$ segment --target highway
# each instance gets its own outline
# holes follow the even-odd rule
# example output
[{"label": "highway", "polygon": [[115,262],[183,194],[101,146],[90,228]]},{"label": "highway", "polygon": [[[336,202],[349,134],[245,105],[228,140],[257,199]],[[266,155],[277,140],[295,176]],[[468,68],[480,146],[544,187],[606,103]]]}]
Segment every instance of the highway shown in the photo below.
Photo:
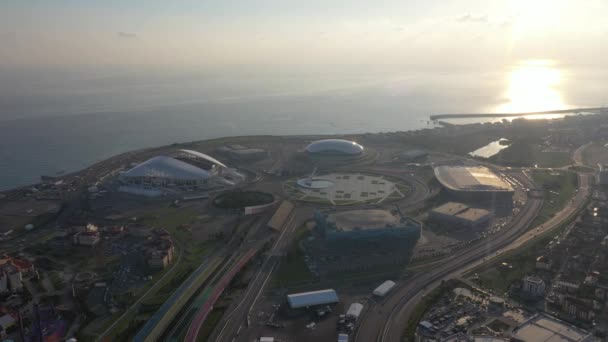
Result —
[{"label": "highway", "polygon": [[278,265],[284,252],[289,248],[292,235],[298,226],[299,227],[310,217],[310,213],[302,214],[296,207],[284,225],[281,233],[259,271],[249,285],[244,295],[232,304],[229,308],[230,311],[222,318],[211,337],[209,341],[232,341],[241,330],[247,327],[251,311],[257,301],[263,292],[274,270]]},{"label": "highway", "polygon": [[522,211],[513,219],[508,229],[504,229],[489,240],[483,241],[476,245],[453,256],[443,264],[432,269],[425,273],[413,277],[406,283],[401,285],[380,302],[371,306],[365,314],[354,341],[363,342],[371,341],[396,342],[400,341],[404,328],[413,309],[424,293],[438,285],[442,281],[458,276],[471,269],[478,266],[489,259],[520,246],[538,235],[558,227],[575,213],[586,201],[589,194],[588,176],[579,172],[579,190],[573,200],[561,211],[548,221],[532,230],[527,229],[542,208],[542,200],[536,199],[530,199]]},{"label": "highway", "polygon": [[[249,341],[246,330],[252,310],[265,289],[268,282],[273,272],[279,264],[282,256],[290,246],[291,237],[295,230],[311,217],[314,208],[306,206],[298,208],[295,208],[291,215],[284,225],[280,235],[267,258],[254,278],[249,285],[244,295],[233,303],[229,308],[229,312],[225,314],[219,323],[209,341],[224,341],[228,342],[237,341]],[[429,196],[429,189],[420,181],[414,177],[406,176],[402,170],[392,168],[383,170],[382,171],[396,177],[402,178],[412,185],[412,193],[408,195],[404,200],[394,202],[401,207],[412,207],[421,203]],[[357,171],[365,172],[365,169],[357,169]],[[362,206],[356,206],[358,209]]]}]

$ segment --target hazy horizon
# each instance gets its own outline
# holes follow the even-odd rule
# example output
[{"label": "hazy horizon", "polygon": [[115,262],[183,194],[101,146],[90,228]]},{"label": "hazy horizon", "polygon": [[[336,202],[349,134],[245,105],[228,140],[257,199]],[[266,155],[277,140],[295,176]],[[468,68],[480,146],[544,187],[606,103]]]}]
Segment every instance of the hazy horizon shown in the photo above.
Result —
[{"label": "hazy horizon", "polygon": [[[102,158],[127,150],[175,142],[245,134],[316,134],[376,132],[425,128],[430,114],[457,112],[515,112],[603,106],[608,102],[604,90],[608,72],[608,23],[603,19],[608,10],[608,2],[600,1],[387,1],[365,2],[317,0],[295,3],[276,0],[229,2],[183,1],[106,1],[97,3],[69,0],[27,2],[10,0],[0,3],[0,141],[1,189],[34,181],[41,174],[78,169]],[[14,145],[21,148],[21,154],[15,154]]]},{"label": "hazy horizon", "polygon": [[372,2],[338,0],[329,2],[318,0],[294,3],[277,0],[230,2],[184,1],[106,1],[98,3],[67,0],[33,2],[4,1],[0,13],[0,64],[3,68],[43,66],[121,66],[174,68],[178,67],[267,66],[305,69],[315,66],[442,66],[496,67],[511,65],[521,60],[539,59],[552,60],[565,65],[590,66],[607,65],[600,56],[608,53],[608,24],[603,20],[608,10],[608,3],[598,0],[576,1],[485,1],[479,0],[457,1],[403,1],[389,0]]}]

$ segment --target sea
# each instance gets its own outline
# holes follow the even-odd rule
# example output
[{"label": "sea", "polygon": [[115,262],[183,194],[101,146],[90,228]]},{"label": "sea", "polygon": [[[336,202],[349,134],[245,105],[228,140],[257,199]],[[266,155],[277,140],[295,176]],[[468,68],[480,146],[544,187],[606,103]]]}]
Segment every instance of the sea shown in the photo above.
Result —
[{"label": "sea", "polygon": [[[311,70],[268,70],[261,68],[234,68],[230,70],[198,69],[171,70],[79,67],[75,68],[0,68],[0,190],[38,182],[41,175],[56,175],[81,169],[96,162],[125,151],[174,143],[230,136],[261,135],[336,134],[405,131],[431,127],[430,114],[491,112],[516,100],[509,97],[513,89],[510,83],[511,67],[483,70],[479,68],[419,68],[411,67],[383,69],[364,68]],[[602,105],[607,73],[587,68],[565,69],[560,71],[566,76],[560,85],[550,84],[551,97],[557,94],[561,102],[545,110],[560,109],[565,105],[575,107],[594,107]]]}]

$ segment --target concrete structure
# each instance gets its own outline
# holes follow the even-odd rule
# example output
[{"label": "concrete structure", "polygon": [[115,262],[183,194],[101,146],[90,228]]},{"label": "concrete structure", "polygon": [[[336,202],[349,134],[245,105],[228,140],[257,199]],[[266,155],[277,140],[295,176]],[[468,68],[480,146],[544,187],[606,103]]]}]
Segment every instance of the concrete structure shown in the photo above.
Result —
[{"label": "concrete structure", "polygon": [[383,297],[391,290],[395,287],[396,283],[392,281],[388,280],[387,280],[379,286],[373,291],[373,295],[381,297]]},{"label": "concrete structure", "polygon": [[553,261],[549,258],[545,256],[540,256],[536,259],[535,268],[541,270],[551,270],[551,269],[553,265]]},{"label": "concrete structure", "polygon": [[3,314],[5,315],[0,316],[0,331],[4,333],[9,329],[13,327],[17,322],[17,319],[12,315],[8,313]]},{"label": "concrete structure", "polygon": [[596,341],[592,334],[586,331],[566,323],[555,318],[544,314],[536,314],[514,329],[511,335],[513,341],[530,342],[544,341],[557,342],[587,342]]},{"label": "concrete structure", "polygon": [[599,169],[596,174],[596,184],[599,185],[608,185],[608,164],[598,164]]},{"label": "concrete structure", "polygon": [[8,279],[8,288],[13,292],[18,292],[23,289],[22,278],[22,274],[17,267],[11,264],[4,264],[3,267],[3,271]]},{"label": "concrete structure", "polygon": [[0,294],[6,293],[9,291],[8,284],[8,277],[1,269],[0,272]]},{"label": "concrete structure", "polygon": [[381,239],[409,239],[417,242],[420,235],[421,223],[407,217],[403,217],[397,212],[392,212],[387,210],[373,209],[362,210],[342,211],[330,213],[315,212],[314,216],[317,226],[318,231],[327,241],[334,242],[342,242],[348,240],[366,240],[378,238]]},{"label": "concrete structure", "polygon": [[357,155],[363,153],[364,147],[356,142],[342,139],[327,139],[325,140],[321,140],[315,141],[311,143],[306,147],[306,151],[310,154],[325,155]]},{"label": "concrete structure", "polygon": [[287,295],[287,300],[290,308],[294,309],[312,307],[322,305],[334,304],[339,302],[338,296],[335,290],[331,289],[324,290],[314,291],[301,293],[291,294]]},{"label": "concrete structure", "polygon": [[146,244],[147,250],[146,254],[148,266],[154,269],[163,269],[167,267],[173,260],[174,254],[174,249],[173,242],[167,234],[166,238],[158,237],[150,242]]},{"label": "concrete structure", "polygon": [[240,150],[234,150],[230,151],[228,155],[232,158],[241,161],[256,161],[261,160],[266,158],[268,154],[265,150],[261,149],[244,149]]},{"label": "concrete structure", "polygon": [[223,156],[241,161],[255,161],[265,159],[268,155],[267,151],[263,149],[255,148],[249,148],[245,146],[239,145],[228,145],[216,148],[215,152]]},{"label": "concrete structure", "polygon": [[489,211],[477,208],[472,208],[464,204],[455,202],[448,202],[430,211],[429,215],[429,219],[438,223],[446,225],[450,224],[468,227],[477,227],[486,224],[493,218],[493,214]]},{"label": "concrete structure", "polygon": [[353,173],[328,173],[330,174],[314,175],[301,179],[293,183],[289,182],[285,183],[284,188],[287,193],[293,198],[305,202],[312,202],[316,204],[347,205],[370,204],[378,204],[387,201],[397,200],[406,196],[410,186],[408,183],[399,179],[375,174]]},{"label": "concrete structure", "polygon": [[522,289],[524,292],[532,296],[539,297],[544,295],[546,286],[543,280],[536,276],[526,276],[523,280]]},{"label": "concrete structure", "polygon": [[397,159],[408,162],[417,161],[426,158],[429,154],[428,152],[423,150],[417,149],[413,149],[411,150],[405,151],[398,155]]},{"label": "concrete structure", "polygon": [[377,267],[403,267],[410,259],[415,245],[420,237],[422,224],[407,217],[403,217],[396,211],[392,212],[387,210],[370,209],[368,210],[358,210],[334,212],[315,212],[314,217],[316,224],[314,232],[315,238],[303,242],[308,254],[314,258],[321,274],[327,275],[334,272],[352,271],[373,269]]},{"label": "concrete structure", "polygon": [[439,166],[434,168],[434,173],[437,179],[449,193],[458,198],[480,200],[491,200],[501,202],[512,202],[512,197],[514,193],[513,187],[489,169],[485,167],[444,166]]},{"label": "concrete structure", "polygon": [[268,222],[268,226],[272,229],[277,230],[281,230],[283,226],[293,210],[295,206],[290,201],[284,200],[281,204]]},{"label": "concrete structure", "polygon": [[94,231],[95,232],[82,232],[76,233],[73,237],[73,242],[75,245],[90,246],[95,246],[101,241],[100,236],[98,232]]}]

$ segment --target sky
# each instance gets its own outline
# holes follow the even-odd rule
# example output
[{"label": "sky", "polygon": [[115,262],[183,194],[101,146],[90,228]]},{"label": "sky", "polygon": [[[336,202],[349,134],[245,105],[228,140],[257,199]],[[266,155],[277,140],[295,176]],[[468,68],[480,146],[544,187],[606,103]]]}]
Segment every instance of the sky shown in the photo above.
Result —
[{"label": "sky", "polygon": [[504,65],[525,59],[555,60],[564,64],[587,65],[602,65],[608,52],[608,0],[460,0],[380,0],[368,1],[346,0],[241,0],[237,1],[171,0],[92,1],[82,0],[3,0],[0,4],[0,67],[100,65],[151,66],[230,66],[234,65],[303,67],[340,65],[367,66],[405,65],[422,67],[461,66],[468,67]]}]

